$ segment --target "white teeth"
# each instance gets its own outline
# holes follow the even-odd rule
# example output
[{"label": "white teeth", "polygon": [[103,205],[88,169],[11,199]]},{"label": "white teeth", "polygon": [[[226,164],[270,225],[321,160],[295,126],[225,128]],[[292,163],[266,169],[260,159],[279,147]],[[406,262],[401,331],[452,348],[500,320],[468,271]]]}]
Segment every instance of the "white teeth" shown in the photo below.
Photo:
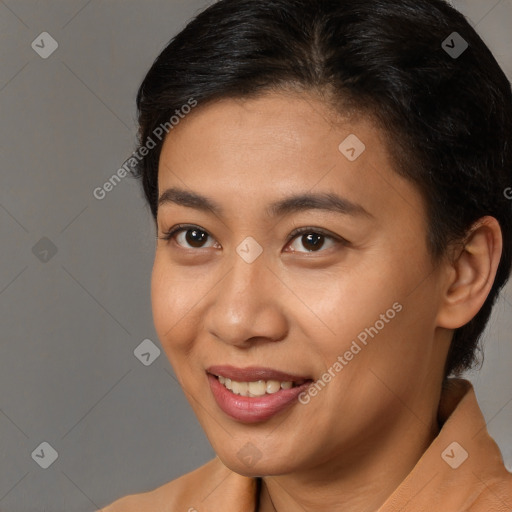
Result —
[{"label": "white teeth", "polygon": [[248,389],[248,385],[247,382],[242,382],[232,381],[232,392],[239,395],[243,396],[247,396]]},{"label": "white teeth", "polygon": [[279,381],[271,380],[266,382],[266,393],[271,394],[275,393],[281,389],[281,384]]},{"label": "white teeth", "polygon": [[[261,380],[253,382],[238,382],[222,376],[218,376],[218,381],[235,394],[248,397],[260,397],[266,394],[273,394],[281,390],[291,389],[294,385],[293,381],[288,381],[282,382],[274,380],[265,381]],[[301,385],[304,381],[302,381],[295,384],[296,385]]]},{"label": "white teeth", "polygon": [[261,380],[260,380],[256,382],[250,382],[248,386],[249,396],[261,396],[265,395],[266,391],[266,385],[265,381]]}]

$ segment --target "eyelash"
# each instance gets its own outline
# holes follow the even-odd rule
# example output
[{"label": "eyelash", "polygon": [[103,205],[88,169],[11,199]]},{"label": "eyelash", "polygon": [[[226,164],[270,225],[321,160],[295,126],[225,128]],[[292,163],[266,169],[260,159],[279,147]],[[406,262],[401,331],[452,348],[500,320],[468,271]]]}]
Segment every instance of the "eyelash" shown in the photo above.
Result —
[{"label": "eyelash", "polygon": [[[320,228],[308,227],[304,227],[293,230],[288,239],[286,245],[288,245],[295,239],[304,234],[317,234],[344,246],[349,246],[350,242],[338,236],[336,236]],[[212,236],[205,230],[195,225],[187,225],[181,224],[175,226],[161,236],[157,237],[160,240],[170,242],[175,236],[184,231],[195,230],[205,233],[210,237]],[[317,251],[307,251],[304,253],[326,252],[321,249]],[[294,252],[303,252],[301,251],[291,251]],[[195,248],[189,248],[193,250]]]}]

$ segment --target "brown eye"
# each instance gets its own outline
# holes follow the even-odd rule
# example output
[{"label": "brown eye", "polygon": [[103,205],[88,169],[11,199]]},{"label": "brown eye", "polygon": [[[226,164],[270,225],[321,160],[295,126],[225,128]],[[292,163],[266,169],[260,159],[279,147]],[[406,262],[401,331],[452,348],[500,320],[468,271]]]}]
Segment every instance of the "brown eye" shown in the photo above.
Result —
[{"label": "brown eye", "polygon": [[[302,228],[292,233],[291,237],[295,241],[291,244],[292,252],[321,252],[321,250],[326,244],[326,242],[330,242],[332,246],[343,242],[336,237],[313,228]],[[303,247],[307,251],[300,250],[299,245]],[[292,247],[295,243],[295,248]]]},{"label": "brown eye", "polygon": [[311,251],[316,251],[322,248],[325,242],[325,236],[317,233],[311,233],[306,235],[302,235],[301,240],[302,246]]},{"label": "brown eye", "polygon": [[173,228],[162,237],[163,240],[169,241],[174,239],[178,245],[186,249],[189,248],[196,249],[210,247],[205,244],[210,236],[206,231],[196,226],[186,226],[180,225]]},{"label": "brown eye", "polygon": [[201,230],[195,229],[189,229],[183,232],[185,235],[185,241],[193,247],[197,248],[201,248],[207,239],[209,235],[205,232]]}]

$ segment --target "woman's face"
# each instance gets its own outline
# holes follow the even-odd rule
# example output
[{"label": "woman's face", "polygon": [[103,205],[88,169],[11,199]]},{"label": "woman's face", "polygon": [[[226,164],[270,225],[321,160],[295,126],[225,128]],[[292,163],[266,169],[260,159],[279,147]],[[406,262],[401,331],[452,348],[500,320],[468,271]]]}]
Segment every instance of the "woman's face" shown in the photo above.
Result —
[{"label": "woman's face", "polygon": [[[367,119],[334,121],[325,106],[316,97],[274,93],[247,100],[230,99],[198,107],[169,133],[162,150],[159,168],[158,240],[152,280],[152,303],[156,331],[188,399],[217,454],[228,467],[245,475],[269,475],[353,463],[396,435],[428,425],[433,416],[434,396],[441,380],[449,337],[435,325],[441,301],[442,267],[433,265],[426,244],[426,215],[422,198],[414,186],[394,172],[382,135]],[[178,225],[186,226],[167,240],[163,238]]]}]

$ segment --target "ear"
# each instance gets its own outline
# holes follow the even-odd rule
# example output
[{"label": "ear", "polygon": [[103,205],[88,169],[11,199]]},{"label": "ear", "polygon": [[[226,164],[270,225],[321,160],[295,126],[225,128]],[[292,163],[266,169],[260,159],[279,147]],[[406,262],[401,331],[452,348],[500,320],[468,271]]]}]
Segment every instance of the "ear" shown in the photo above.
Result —
[{"label": "ear", "polygon": [[442,290],[443,295],[437,318],[437,326],[449,329],[456,329],[468,323],[478,312],[484,303],[493,285],[502,252],[502,233],[498,221],[493,217],[487,216],[478,220],[470,229],[464,241],[462,251],[460,247],[447,265],[446,280]]}]

